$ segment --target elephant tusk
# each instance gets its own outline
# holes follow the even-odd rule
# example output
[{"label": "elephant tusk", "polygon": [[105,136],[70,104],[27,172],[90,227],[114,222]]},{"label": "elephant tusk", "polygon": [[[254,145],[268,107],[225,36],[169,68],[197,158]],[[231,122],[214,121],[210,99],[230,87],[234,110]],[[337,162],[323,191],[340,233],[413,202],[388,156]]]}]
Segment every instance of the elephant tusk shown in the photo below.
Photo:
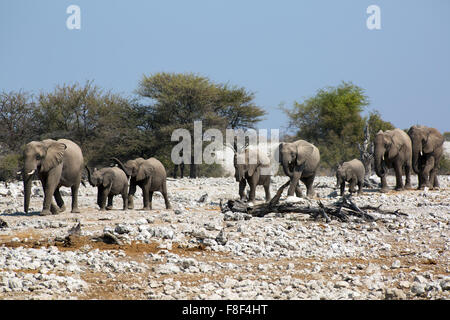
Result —
[{"label": "elephant tusk", "polygon": [[423,156],[423,152],[421,150],[420,152],[420,156]]},{"label": "elephant tusk", "polygon": [[34,169],[29,173],[27,174],[29,175],[33,175],[35,173],[35,169]]},{"label": "elephant tusk", "polygon": [[22,174],[22,171],[19,171],[15,174],[20,175]]},{"label": "elephant tusk", "polygon": [[382,161],[385,161],[385,158],[383,154],[382,159]]}]

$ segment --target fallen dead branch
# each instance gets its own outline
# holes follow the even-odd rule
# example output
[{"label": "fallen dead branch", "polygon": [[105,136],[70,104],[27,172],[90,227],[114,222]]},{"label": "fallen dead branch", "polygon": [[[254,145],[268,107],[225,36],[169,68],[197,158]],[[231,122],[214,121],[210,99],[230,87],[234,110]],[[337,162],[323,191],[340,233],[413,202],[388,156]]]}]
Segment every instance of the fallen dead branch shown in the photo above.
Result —
[{"label": "fallen dead branch", "polygon": [[267,203],[250,206],[246,202],[239,200],[229,200],[224,204],[220,201],[221,212],[226,212],[228,211],[246,213],[256,217],[263,217],[270,213],[298,213],[307,214],[316,220],[320,217],[324,218],[326,222],[330,222],[332,217],[341,221],[346,222],[350,221],[350,217],[366,222],[372,222],[378,220],[373,216],[366,211],[368,210],[384,214],[391,214],[397,216],[407,216],[407,214],[403,213],[398,210],[394,211],[381,210],[380,207],[366,206],[360,208],[352,201],[351,196],[345,196],[330,206],[325,206],[319,199],[317,207],[308,206],[304,206],[294,203],[278,203],[284,190],[290,183],[289,181],[279,188],[275,196]]}]

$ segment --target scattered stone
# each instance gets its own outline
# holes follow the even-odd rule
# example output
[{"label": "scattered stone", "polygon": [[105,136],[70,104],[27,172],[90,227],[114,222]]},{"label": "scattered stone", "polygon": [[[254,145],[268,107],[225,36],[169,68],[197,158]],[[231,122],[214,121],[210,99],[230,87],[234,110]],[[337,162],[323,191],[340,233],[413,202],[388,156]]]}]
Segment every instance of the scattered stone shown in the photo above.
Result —
[{"label": "scattered stone", "polygon": [[405,293],[401,290],[396,288],[389,288],[385,290],[385,299],[390,300],[404,300],[407,298]]},{"label": "scattered stone", "polygon": [[225,233],[224,229],[222,229],[216,237],[215,239],[218,244],[221,245],[226,245],[226,244],[228,241],[228,239]]}]

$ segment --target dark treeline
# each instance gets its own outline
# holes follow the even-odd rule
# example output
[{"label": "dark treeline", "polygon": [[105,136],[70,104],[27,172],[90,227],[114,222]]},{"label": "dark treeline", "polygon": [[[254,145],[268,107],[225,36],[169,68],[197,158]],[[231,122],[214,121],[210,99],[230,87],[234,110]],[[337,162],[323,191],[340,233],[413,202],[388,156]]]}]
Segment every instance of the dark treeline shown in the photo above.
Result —
[{"label": "dark treeline", "polygon": [[[254,128],[257,123],[262,120],[266,112],[254,102],[254,94],[244,88],[227,84],[218,84],[203,76],[192,74],[158,73],[140,80],[135,97],[127,97],[104,90],[89,81],[83,85],[78,84],[57,86],[52,92],[34,94],[27,92],[0,92],[0,180],[13,179],[20,168],[22,149],[25,144],[33,140],[54,139],[67,138],[79,144],[82,149],[85,160],[89,166],[103,166],[111,164],[110,158],[115,157],[125,160],[138,157],[157,157],[166,167],[169,172],[172,167],[170,157],[172,146],[176,143],[170,141],[172,130],[179,128],[185,128],[193,134],[193,121],[202,121],[203,129],[214,128],[224,131],[228,128],[239,129]],[[219,175],[220,167],[213,165],[193,165],[190,169],[191,176],[208,175]]]},{"label": "dark treeline", "polygon": [[[100,88],[90,81],[83,84],[60,85],[50,92],[32,93],[24,91],[14,92],[0,92],[0,180],[10,180],[16,178],[16,172],[21,166],[22,147],[32,140],[67,138],[79,144],[83,151],[86,163],[90,166],[110,166],[112,156],[124,160],[139,157],[157,157],[165,166],[169,173],[173,167],[170,158],[172,148],[177,142],[170,142],[173,130],[180,128],[188,129],[193,137],[194,121],[202,121],[203,131],[213,127],[224,132],[227,128],[246,130],[257,126],[267,113],[254,102],[255,94],[242,87],[214,82],[206,77],[196,74],[157,73],[142,78],[132,97],[126,97]],[[372,140],[378,129],[386,130],[394,127],[391,123],[382,120],[378,112],[372,111],[366,118],[361,115],[370,102],[363,89],[350,83],[343,83],[335,87],[321,89],[313,96],[300,103],[296,101],[290,109],[284,109],[290,119],[291,139],[304,139],[318,146],[322,157],[321,168],[332,169],[336,163],[359,157],[358,144],[363,142],[363,128],[369,124]],[[188,168],[190,176],[218,176],[222,173],[218,165],[192,165]]]}]

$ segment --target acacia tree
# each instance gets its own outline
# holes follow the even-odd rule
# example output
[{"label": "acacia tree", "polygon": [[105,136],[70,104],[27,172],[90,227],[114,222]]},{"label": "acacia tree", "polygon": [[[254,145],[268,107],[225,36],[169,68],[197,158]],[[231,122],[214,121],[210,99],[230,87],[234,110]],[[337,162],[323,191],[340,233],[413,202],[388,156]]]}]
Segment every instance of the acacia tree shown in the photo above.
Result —
[{"label": "acacia tree", "polygon": [[14,179],[17,171],[19,167],[19,163],[21,155],[21,146],[37,137],[37,131],[38,125],[33,116],[36,105],[31,94],[22,91],[16,92],[1,92],[0,95],[0,180],[6,181]]},{"label": "acacia tree", "polygon": [[87,82],[83,87],[78,84],[58,86],[51,93],[40,93],[38,101],[38,106],[35,111],[35,117],[40,125],[39,132],[41,139],[52,138],[52,139],[67,138],[79,144],[82,149],[85,158],[95,164],[109,163],[109,159],[114,156],[137,156],[143,142],[137,126],[137,116],[132,101],[110,92],[105,92],[91,82]]},{"label": "acacia tree", "polygon": [[0,141],[2,153],[19,152],[22,145],[37,136],[37,131],[38,125],[34,118],[34,113],[36,105],[31,94],[22,91],[18,92],[0,92]]},{"label": "acacia tree", "polygon": [[[148,135],[152,140],[148,147],[148,154],[158,154],[167,165],[170,161],[171,134],[176,129],[187,129],[193,138],[194,135],[194,121],[201,121],[203,130],[214,128],[223,131],[227,128],[247,128],[255,125],[265,113],[262,109],[253,103],[254,95],[243,88],[229,86],[215,83],[206,77],[191,73],[158,73],[143,77],[136,92],[142,98],[147,98],[149,102],[140,106],[141,113]],[[198,165],[194,164],[194,153],[191,149],[190,177],[195,178],[198,174]]]},{"label": "acacia tree", "polygon": [[364,119],[359,115],[369,103],[369,99],[364,93],[363,89],[351,83],[344,82],[335,87],[329,87],[319,90],[315,96],[308,98],[301,103],[295,102],[292,109],[284,109],[290,120],[290,128],[296,131],[296,138],[304,139],[316,145],[320,151],[322,164],[329,168],[333,167],[339,162],[346,161],[358,156],[357,142],[361,142],[363,138]]}]

